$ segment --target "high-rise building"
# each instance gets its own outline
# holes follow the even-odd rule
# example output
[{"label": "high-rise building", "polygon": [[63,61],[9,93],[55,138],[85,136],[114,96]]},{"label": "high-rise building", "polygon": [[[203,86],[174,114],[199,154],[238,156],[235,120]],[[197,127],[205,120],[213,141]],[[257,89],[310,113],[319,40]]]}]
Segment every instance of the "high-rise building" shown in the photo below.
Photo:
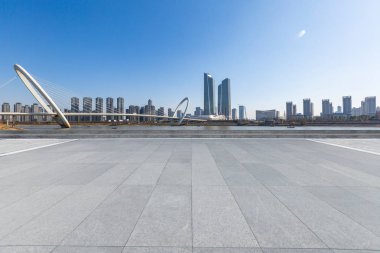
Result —
[{"label": "high-rise building", "polygon": [[196,107],[196,110],[194,112],[194,116],[200,117],[199,116],[203,115],[204,112],[203,111],[201,107]]},{"label": "high-rise building", "polygon": [[289,101],[290,102],[286,102],[286,120],[292,120],[293,118],[294,113],[293,110],[293,102]]},{"label": "high-rise building", "polygon": [[342,102],[343,106],[343,114],[348,115],[346,116],[351,116],[352,112],[352,100],[351,96],[343,96],[342,98],[343,104]]},{"label": "high-rise building", "polygon": [[168,117],[173,117],[174,115],[174,113],[171,108],[168,108]]},{"label": "high-rise building", "polygon": [[[109,97],[107,97],[106,100],[106,113],[114,113],[114,102],[113,98]],[[107,120],[113,120],[114,118],[114,116],[107,116],[107,118],[106,116]]]},{"label": "high-rise building", "polygon": [[232,120],[236,120],[238,119],[237,115],[238,117],[237,113],[237,109],[235,108],[234,108],[232,110]]},{"label": "high-rise building", "polygon": [[[144,110],[146,115],[156,115],[155,108],[155,106],[153,104],[151,99],[149,99],[147,105],[145,105],[145,109]],[[155,121],[155,118],[153,117],[145,117],[145,120],[143,121]]]},{"label": "high-rise building", "polygon": [[[92,98],[90,97],[84,97],[83,100],[83,113],[92,113]],[[90,122],[92,120],[91,117],[92,116],[83,116],[83,121]]]},{"label": "high-rise building", "polygon": [[165,116],[165,111],[164,107],[159,107],[157,111],[157,115],[160,116]]},{"label": "high-rise building", "polygon": [[228,121],[229,120],[231,119],[231,102],[230,83],[230,79],[226,77],[218,87],[218,114],[220,115],[224,115]]},{"label": "high-rise building", "polygon": [[215,94],[214,81],[212,77],[212,76],[207,73],[204,73],[204,114],[207,115],[215,115],[215,99],[214,101]]},{"label": "high-rise building", "polygon": [[[6,102],[5,101],[2,105],[2,112],[10,112],[10,104]],[[10,116],[2,116],[2,120],[5,121],[10,120]]]},{"label": "high-rise building", "polygon": [[[75,113],[79,113],[79,98],[77,97],[72,97],[71,100],[71,107],[70,112]],[[73,121],[77,121],[79,120],[79,116],[72,116],[68,118],[70,119],[68,120]]]},{"label": "high-rise building", "polygon": [[239,120],[245,120],[247,119],[246,108],[245,106],[240,105],[239,108]]},{"label": "high-rise building", "polygon": [[298,115],[297,114],[297,108],[296,104],[293,104],[293,110],[292,111],[294,116]]},{"label": "high-rise building", "polygon": [[182,111],[181,110],[177,110],[177,116],[176,114],[177,118],[181,118],[183,115]]},{"label": "high-rise building", "polygon": [[[139,110],[140,110],[139,106],[130,105],[129,108],[129,114],[139,114]],[[129,119],[130,121],[134,122],[138,122],[138,119],[139,117],[130,116]]]},{"label": "high-rise building", "polygon": [[303,114],[305,118],[309,118],[312,117],[312,104],[310,100],[310,98],[306,98],[308,99],[303,99]]},{"label": "high-rise building", "polygon": [[[16,112],[21,113],[22,109],[22,104],[18,102],[14,104],[14,112]],[[14,119],[14,121],[19,122],[21,121],[21,116],[16,116]]]},{"label": "high-rise building", "polygon": [[[24,108],[24,112],[26,113],[30,113],[31,111],[31,109],[29,105],[25,105]],[[25,123],[26,122],[30,122],[31,120],[30,121],[30,116],[26,115],[24,118]]]},{"label": "high-rise building", "polygon": [[[116,107],[117,113],[125,113],[124,98],[120,97],[118,97],[117,100],[117,109]],[[118,116],[118,118],[117,116],[118,120],[124,120],[124,116]]]},{"label": "high-rise building", "polygon": [[365,115],[369,116],[370,117],[374,117],[376,114],[376,96],[373,96],[369,97],[365,97],[364,106],[364,111]]},{"label": "high-rise building", "polygon": [[327,117],[332,117],[330,116],[334,113],[333,112],[332,104],[329,99],[322,99],[322,111],[321,116],[326,118]]},{"label": "high-rise building", "polygon": [[[33,103],[35,104],[32,104],[31,109],[31,113],[39,113],[39,107],[37,103]],[[38,116],[34,116],[30,117],[32,118],[31,120],[35,122],[36,121],[40,121],[40,117]]]},{"label": "high-rise building", "polygon": [[[96,97],[95,100],[95,113],[101,113],[105,112],[103,111],[103,107],[104,103],[103,102],[103,98],[99,97]],[[95,119],[95,121],[99,122],[102,121],[103,116],[96,116]]]},{"label": "high-rise building", "polygon": [[[335,111],[339,114],[343,113],[342,112],[342,106],[337,106],[337,111]],[[351,111],[352,113],[352,108]],[[351,115],[351,114],[350,113],[350,115]]]}]

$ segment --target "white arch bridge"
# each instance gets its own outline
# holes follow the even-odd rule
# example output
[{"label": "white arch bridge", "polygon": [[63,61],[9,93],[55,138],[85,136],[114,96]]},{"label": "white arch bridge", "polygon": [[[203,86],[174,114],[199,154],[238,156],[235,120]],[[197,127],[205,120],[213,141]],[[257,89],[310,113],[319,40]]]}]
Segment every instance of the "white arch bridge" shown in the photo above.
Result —
[{"label": "white arch bridge", "polygon": [[179,117],[162,116],[147,114],[140,114],[132,113],[134,114],[120,113],[92,113],[83,112],[73,113],[63,113],[59,108],[54,101],[41,86],[24,68],[15,63],[14,68],[17,74],[21,80],[27,88],[36,99],[46,112],[42,113],[34,113],[12,112],[0,112],[0,116],[51,116],[61,127],[66,128],[72,127],[66,117],[75,116],[104,116],[137,117],[154,118],[158,118],[178,120],[178,125],[181,125],[183,121],[207,121],[203,119],[190,118],[185,117],[189,102],[189,99],[186,97],[182,100],[176,108],[173,115],[176,115],[179,108],[182,104],[186,102],[186,106],[182,117],[178,118]]}]

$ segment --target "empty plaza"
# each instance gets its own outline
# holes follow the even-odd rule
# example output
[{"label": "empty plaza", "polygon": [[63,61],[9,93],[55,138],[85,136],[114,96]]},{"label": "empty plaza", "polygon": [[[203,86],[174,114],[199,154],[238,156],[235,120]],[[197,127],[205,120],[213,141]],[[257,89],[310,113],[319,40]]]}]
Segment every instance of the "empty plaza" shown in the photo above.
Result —
[{"label": "empty plaza", "polygon": [[112,139],[0,139],[0,252],[95,252],[152,253],[223,252],[239,253],[257,252],[270,253],[291,252],[340,253],[351,252],[380,252],[380,139],[222,139],[130,139],[116,138]]}]

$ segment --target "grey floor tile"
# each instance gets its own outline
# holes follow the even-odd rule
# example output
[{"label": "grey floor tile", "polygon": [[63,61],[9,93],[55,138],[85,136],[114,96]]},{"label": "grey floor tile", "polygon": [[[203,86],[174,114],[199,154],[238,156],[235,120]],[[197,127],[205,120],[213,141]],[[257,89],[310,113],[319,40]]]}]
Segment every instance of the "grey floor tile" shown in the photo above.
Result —
[{"label": "grey floor tile", "polygon": [[70,194],[79,189],[79,186],[53,186],[44,189],[33,194],[28,197],[9,206],[0,210],[0,238],[1,238],[17,229],[52,206],[57,203]]},{"label": "grey floor tile", "polygon": [[[331,206],[343,213],[375,234],[380,237],[380,206],[379,206],[359,197],[348,191],[342,189],[338,187],[311,187],[307,190],[312,193],[320,199],[326,202]],[[371,210],[370,212],[367,210]]]},{"label": "grey floor tile", "polygon": [[135,186],[125,185],[114,192],[89,216],[61,243],[65,245],[96,246],[124,246],[128,239],[136,224],[138,219],[150,196],[153,188],[152,186]]},{"label": "grey floor tile", "polygon": [[121,253],[123,249],[123,247],[89,247],[69,246],[59,246],[52,252],[55,253]]},{"label": "grey floor tile", "polygon": [[54,248],[54,246],[0,246],[0,253],[50,253]]},{"label": "grey floor tile", "polygon": [[191,187],[178,185],[174,186],[164,185],[158,185],[155,189],[136,226],[126,246],[175,246],[180,247],[191,246],[192,241],[191,226]]},{"label": "grey floor tile", "polygon": [[262,253],[262,250],[259,248],[231,248],[225,247],[227,248],[222,247],[224,248],[195,248],[193,249],[193,253]]},{"label": "grey floor tile", "polygon": [[193,193],[192,197],[193,201],[193,247],[257,247],[258,245],[244,217],[229,190],[227,186],[193,186]]},{"label": "grey floor tile", "polygon": [[258,189],[251,187],[229,187],[241,209],[256,237],[261,247],[284,248],[327,248],[325,244],[291,212],[270,192],[264,188]]},{"label": "grey floor tile", "polygon": [[126,182],[131,185],[155,185],[157,182],[166,164],[162,163],[144,163],[136,169],[129,177]]},{"label": "grey floor tile", "polygon": [[300,219],[325,243],[331,248],[354,249],[380,249],[380,238],[350,218],[338,211],[300,187],[271,187],[271,191]]},{"label": "grey floor tile", "polygon": [[0,240],[0,245],[55,245],[59,244],[61,240],[85,219],[95,208],[98,205],[114,190],[114,187],[91,187],[87,186],[75,194],[70,196],[20,228]]},{"label": "grey floor tile", "polygon": [[192,176],[192,171],[191,164],[189,163],[168,163],[165,167],[160,177],[158,184],[167,185],[191,185]]},{"label": "grey floor tile", "polygon": [[190,246],[190,248],[186,248],[180,247],[182,248],[174,247],[125,247],[123,251],[123,253],[192,253],[192,250]]}]

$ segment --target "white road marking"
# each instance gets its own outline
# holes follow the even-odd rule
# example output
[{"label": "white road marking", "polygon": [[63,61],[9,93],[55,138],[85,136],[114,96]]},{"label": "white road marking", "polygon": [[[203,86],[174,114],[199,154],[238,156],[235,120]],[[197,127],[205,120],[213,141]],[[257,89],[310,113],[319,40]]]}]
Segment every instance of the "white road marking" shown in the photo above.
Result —
[{"label": "white road marking", "polygon": [[371,151],[357,148],[355,148],[347,146],[336,144],[331,143],[317,140],[313,139],[306,139],[309,141],[333,146],[347,149],[356,151],[363,152],[371,154],[380,156],[380,153],[378,152]]},{"label": "white road marking", "polygon": [[71,140],[55,143],[45,145],[41,146],[39,146],[31,148],[19,150],[6,153],[0,154],[0,157],[16,154],[29,151],[35,150],[43,148],[57,145],[72,142],[78,140],[76,139],[71,139]]}]

